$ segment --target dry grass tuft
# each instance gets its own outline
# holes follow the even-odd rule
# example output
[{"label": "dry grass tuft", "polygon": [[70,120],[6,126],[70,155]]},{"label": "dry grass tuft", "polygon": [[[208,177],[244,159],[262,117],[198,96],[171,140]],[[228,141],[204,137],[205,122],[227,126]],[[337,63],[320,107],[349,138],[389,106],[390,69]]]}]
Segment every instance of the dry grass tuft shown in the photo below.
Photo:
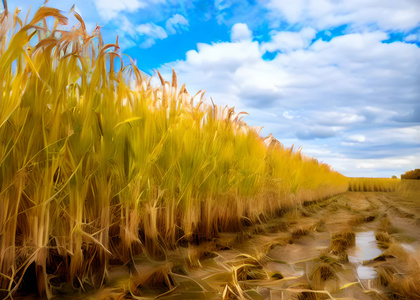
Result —
[{"label": "dry grass tuft", "polygon": [[258,260],[251,256],[243,254],[237,256],[234,260],[228,262],[228,265],[232,266],[234,274],[235,279],[238,281],[254,280],[269,279],[269,276],[267,272],[263,267],[258,261]]},{"label": "dry grass tuft", "polygon": [[205,259],[213,258],[218,256],[219,255],[212,250],[215,250],[217,246],[211,243],[208,243],[197,246],[193,245],[189,245],[188,247],[186,264],[191,268],[197,268],[201,267],[201,261]]},{"label": "dry grass tuft", "polygon": [[383,252],[382,256],[387,257],[393,258],[393,257],[397,258],[402,261],[407,262],[410,257],[410,255],[400,244],[394,243],[390,243],[388,249],[387,249]]},{"label": "dry grass tuft", "polygon": [[[320,297],[318,293],[307,291],[303,291],[305,292],[298,292],[293,295],[292,294],[292,299],[301,300],[316,300],[320,299]],[[311,286],[310,285],[306,283],[304,283],[294,286],[294,289],[298,289],[296,290],[302,289],[307,290],[311,290]]]},{"label": "dry grass tuft", "polygon": [[288,227],[287,222],[282,219],[278,219],[275,224],[268,225],[267,228],[267,232],[270,233],[275,233],[283,231],[287,231]]},{"label": "dry grass tuft", "polygon": [[[388,261],[376,267],[378,274],[378,279],[379,285],[386,290],[392,299],[420,299],[420,256],[418,251],[414,253],[407,253],[400,245],[392,243],[383,255]],[[388,258],[392,258],[392,260],[388,260]]]},{"label": "dry grass tuft", "polygon": [[304,227],[299,227],[301,228],[297,228],[292,231],[291,237],[293,240],[301,238],[301,237],[309,234],[310,232],[310,230],[308,228]]},{"label": "dry grass tuft", "polygon": [[158,268],[147,270],[143,270],[139,273],[134,275],[130,278],[130,291],[132,295],[137,296],[154,296],[165,293],[171,290],[175,287],[175,283],[170,272],[171,264],[166,264]]},{"label": "dry grass tuft", "polygon": [[378,246],[382,249],[388,249],[391,242],[391,238],[389,234],[386,232],[379,231],[375,233],[375,239],[377,240],[378,244]]},{"label": "dry grass tuft", "polygon": [[336,233],[331,236],[330,250],[331,252],[332,253],[336,255],[344,253],[351,247],[355,246],[355,233],[352,231],[341,231],[343,232]]},{"label": "dry grass tuft", "polygon": [[222,294],[222,299],[225,300],[238,300],[243,299],[242,294],[242,290],[238,290],[238,287],[231,284],[229,284],[225,286],[225,287]]},{"label": "dry grass tuft", "polygon": [[251,238],[252,238],[252,234],[246,231],[240,231],[236,236],[234,242],[236,244],[243,244],[243,243]]},{"label": "dry grass tuft", "polygon": [[399,290],[401,294],[405,296],[405,299],[420,299],[420,267],[419,269],[417,265],[417,268],[411,272],[405,275],[402,279],[397,290]]},{"label": "dry grass tuft", "polygon": [[335,271],[331,264],[322,262],[316,265],[310,276],[311,281],[311,285],[313,289],[324,289],[325,283],[327,280],[336,278]]}]

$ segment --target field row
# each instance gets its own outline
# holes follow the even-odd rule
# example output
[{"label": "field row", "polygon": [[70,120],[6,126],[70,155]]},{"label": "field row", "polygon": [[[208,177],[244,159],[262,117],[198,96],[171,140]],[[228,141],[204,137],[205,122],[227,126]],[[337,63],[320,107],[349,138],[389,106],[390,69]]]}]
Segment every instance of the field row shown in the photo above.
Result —
[{"label": "field row", "polygon": [[[91,34],[87,33],[82,19],[76,12],[71,15],[81,23],[70,31],[61,30],[67,19],[55,8],[41,7],[27,24],[6,11],[1,15],[0,38],[0,234],[0,290],[9,295],[18,289],[29,266],[36,270],[37,291],[51,297],[51,280],[71,283],[74,287],[86,284],[99,287],[106,281],[108,265],[112,263],[127,263],[134,255],[144,252],[157,259],[179,244],[196,242],[217,236],[220,231],[237,231],[247,222],[273,216],[284,208],[342,193],[348,189],[348,178],[334,171],[330,167],[291,148],[286,148],[272,137],[261,138],[260,129],[248,126],[242,119],[243,113],[236,114],[234,109],[205,103],[202,92],[192,98],[184,87],[178,88],[175,72],[170,83],[159,76],[162,84],[156,88],[150,84],[150,79],[120,53],[118,44],[103,44],[99,27]],[[46,20],[54,18],[53,28],[48,29]],[[361,189],[360,185],[354,184],[352,189]]]}]

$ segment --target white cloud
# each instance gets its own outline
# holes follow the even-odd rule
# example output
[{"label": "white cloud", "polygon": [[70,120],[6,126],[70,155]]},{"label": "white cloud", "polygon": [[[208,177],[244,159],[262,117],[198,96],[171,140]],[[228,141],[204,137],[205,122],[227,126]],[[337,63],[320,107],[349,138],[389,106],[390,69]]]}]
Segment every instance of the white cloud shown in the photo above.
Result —
[{"label": "white cloud", "polygon": [[362,115],[355,113],[353,109],[344,109],[344,111],[336,110],[338,111],[325,111],[317,112],[315,118],[314,116],[314,121],[319,124],[326,125],[348,125],[360,123],[366,121],[366,117]]},{"label": "white cloud", "polygon": [[371,144],[376,145],[385,145],[391,141],[394,143],[403,144],[416,144],[420,147],[420,126],[405,126],[407,127],[395,128],[391,128],[379,129],[373,130],[369,132],[368,140]]},{"label": "white cloud", "polygon": [[411,34],[407,36],[404,39],[405,42],[419,42],[420,40],[420,34]]},{"label": "white cloud", "polygon": [[248,29],[248,26],[244,23],[237,23],[232,27],[231,34],[231,41],[233,42],[248,41],[252,40],[252,31]]},{"label": "white cloud", "polygon": [[355,134],[357,135],[352,135],[348,137],[348,140],[351,141],[361,143],[365,141],[366,141],[366,137],[365,136],[360,134]]},{"label": "white cloud", "polygon": [[[141,24],[136,26],[123,14],[118,17],[118,27],[117,31],[119,35],[123,37],[123,38],[120,44],[126,48],[132,47],[136,45],[131,39],[140,40],[139,46],[142,48],[149,48],[153,46],[156,42],[156,40],[162,40],[167,38],[169,34],[176,34],[178,31],[187,29],[189,25],[188,21],[182,16],[178,14],[173,15],[173,17],[169,18],[166,23],[166,31],[164,28],[153,23],[149,23]],[[129,35],[132,39],[128,38],[127,35]]]},{"label": "white cloud", "polygon": [[[346,174],[363,157],[393,157],[398,160],[398,155],[410,157],[407,153],[419,147],[420,136],[418,127],[398,120],[398,116],[405,116],[413,107],[420,97],[420,88],[417,83],[420,73],[418,66],[420,59],[420,50],[416,45],[399,42],[388,44],[381,42],[388,37],[384,32],[376,31],[334,37],[330,42],[318,41],[306,48],[277,54],[273,60],[267,61],[262,58],[265,46],[256,42],[244,41],[229,43],[199,44],[197,49],[187,52],[186,59],[167,64],[161,70],[170,79],[171,65],[178,73],[179,82],[186,82],[188,90],[193,94],[200,89],[207,89],[206,95],[219,104],[235,106],[238,111],[246,111],[251,114],[244,119],[252,125],[264,125],[263,136],[271,133],[282,142],[313,149],[327,142],[331,152],[317,158],[334,166],[337,170]],[[280,117],[268,116],[267,111]],[[373,169],[362,169],[374,173]],[[353,161],[350,165],[345,161]],[[412,166],[416,162],[411,160]],[[344,157],[337,154],[341,152]]]},{"label": "white cloud", "polygon": [[416,157],[420,159],[420,155],[415,155],[417,156],[411,155],[413,156],[395,157],[389,157],[378,159],[359,159],[355,166],[359,169],[391,169],[398,168],[408,170],[413,168],[412,162]]},{"label": "white cloud", "polygon": [[290,23],[297,23],[301,18],[306,1],[304,0],[287,1],[277,0],[271,0],[270,2],[269,0],[267,6],[274,11],[279,12],[281,12],[286,20]]},{"label": "white cloud", "polygon": [[300,32],[293,32],[287,31],[273,32],[271,37],[271,41],[266,43],[262,43],[262,49],[266,51],[273,52],[279,50],[285,52],[294,50],[301,49],[308,47],[313,39],[315,38],[316,32],[313,28],[308,28],[303,28]]},{"label": "white cloud", "polygon": [[134,12],[139,9],[147,7],[147,2],[136,0],[93,0],[102,18],[106,20],[112,19],[118,16],[119,13],[123,11]]},{"label": "white cloud", "polygon": [[152,23],[148,23],[146,24],[142,24],[136,27],[136,29],[139,34],[148,36],[156,38],[163,39],[167,37],[167,34],[165,30],[160,26],[156,25]]},{"label": "white cloud", "polygon": [[119,31],[120,29],[122,33],[127,34],[131,36],[135,36],[136,34],[135,26],[131,23],[125,15],[122,15],[119,20]]},{"label": "white cloud", "polygon": [[174,16],[167,20],[166,25],[166,29],[168,34],[176,34],[178,31],[187,29],[189,25],[189,23],[187,19],[181,15],[179,14],[175,14]]},{"label": "white cloud", "polygon": [[297,0],[293,1],[273,0],[269,0],[265,5],[271,10],[272,22],[277,23],[282,19],[291,24],[295,24],[299,22],[304,22],[318,29],[324,29],[345,24],[352,24],[356,27],[362,27],[375,25],[378,28],[386,30],[395,29],[408,30],[417,26],[420,21],[420,2],[416,0],[355,0],[347,1],[325,0]]},{"label": "white cloud", "polygon": [[152,23],[148,23],[146,24],[142,24],[137,26],[136,29],[137,33],[142,36],[146,37],[146,38],[140,45],[140,47],[145,48],[149,48],[153,45],[155,44],[155,40],[159,39],[161,40],[167,38],[168,36],[166,32],[162,27]]},{"label": "white cloud", "polygon": [[288,111],[286,111],[283,113],[283,117],[285,117],[285,118],[290,120],[294,118]]},{"label": "white cloud", "polygon": [[[181,69],[186,68],[191,70],[190,67],[197,68],[203,68],[203,71],[211,70],[220,72],[220,71],[224,70],[230,73],[235,72],[240,67],[246,64],[260,61],[261,55],[259,48],[259,44],[256,42],[242,42],[240,43],[216,43],[211,45],[205,44],[197,44],[198,51],[194,50],[188,51],[186,55],[188,59],[184,62],[180,61],[178,62]],[[214,73],[209,75],[214,75]]]},{"label": "white cloud", "polygon": [[219,10],[223,10],[230,7],[231,3],[229,1],[221,0],[215,0],[214,2],[214,6]]},{"label": "white cloud", "polygon": [[398,176],[408,170],[415,168],[416,164],[420,159],[419,148],[411,154],[400,154],[396,153],[378,158],[368,158],[360,157],[356,158],[341,154],[328,148],[315,146],[316,147],[311,148],[303,146],[303,151],[305,154],[316,157],[321,161],[333,166],[334,169],[349,177],[385,177],[389,178],[393,175]]},{"label": "white cloud", "polygon": [[[198,89],[207,88],[209,93],[230,91],[229,97],[243,98],[242,106],[247,107],[252,104],[245,98],[261,97],[261,101],[268,99],[276,106],[294,110],[317,102],[317,115],[311,117],[321,123],[329,121],[335,124],[346,124],[359,123],[374,117],[379,118],[389,112],[387,119],[399,111],[405,112],[410,104],[419,97],[420,92],[417,83],[419,72],[417,66],[420,59],[420,50],[416,45],[401,43],[385,44],[381,42],[387,35],[380,32],[360,34],[351,34],[334,38],[329,42],[317,41],[307,49],[278,54],[273,61],[263,61],[261,46],[256,42],[198,44],[198,50],[187,51],[186,60],[167,64],[175,67],[183,81]],[[399,101],[399,105],[394,111],[388,108]],[[255,102],[257,106],[264,107],[264,103]],[[335,112],[331,113],[331,106]]]}]

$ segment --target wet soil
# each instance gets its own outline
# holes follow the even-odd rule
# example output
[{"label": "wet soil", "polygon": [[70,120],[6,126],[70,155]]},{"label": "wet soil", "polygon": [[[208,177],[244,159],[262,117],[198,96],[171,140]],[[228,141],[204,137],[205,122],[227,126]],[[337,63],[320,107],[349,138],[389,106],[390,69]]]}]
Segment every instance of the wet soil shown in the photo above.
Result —
[{"label": "wet soil", "polygon": [[130,266],[111,266],[107,285],[99,291],[84,291],[77,294],[63,294],[56,299],[239,299],[420,299],[420,199],[396,193],[362,192],[349,192],[344,194],[289,210],[265,223],[253,224],[241,232],[224,233],[212,241],[179,248],[166,254],[167,260],[158,262],[152,260],[145,255],[135,257]]}]

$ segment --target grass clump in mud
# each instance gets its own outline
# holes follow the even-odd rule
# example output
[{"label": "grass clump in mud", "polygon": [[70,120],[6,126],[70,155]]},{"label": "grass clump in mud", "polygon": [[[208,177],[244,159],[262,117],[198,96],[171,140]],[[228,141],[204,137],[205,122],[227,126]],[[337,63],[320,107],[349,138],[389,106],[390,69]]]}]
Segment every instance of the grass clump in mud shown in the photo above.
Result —
[{"label": "grass clump in mud", "polygon": [[378,283],[385,292],[386,295],[388,295],[389,299],[420,299],[420,269],[418,263],[411,267],[406,273],[401,273],[401,271],[393,265],[389,264],[384,264],[376,267],[378,274]]},{"label": "grass clump in mud", "polygon": [[[247,254],[239,254],[232,260],[222,263],[223,268],[225,271],[218,274],[211,275],[208,279],[215,284],[218,280],[222,285],[222,299],[262,299],[262,297],[249,283],[252,281],[265,280],[269,280],[270,276],[257,259]],[[249,294],[254,296],[250,298]]]},{"label": "grass clump in mud", "polygon": [[375,238],[377,242],[379,248],[384,249],[388,249],[391,242],[391,238],[389,234],[386,232],[381,231],[377,231],[375,234]]},{"label": "grass clump in mud", "polygon": [[336,270],[333,268],[334,264],[322,262],[317,262],[314,266],[312,271],[309,277],[311,286],[312,288],[317,290],[326,288],[325,287],[325,285],[326,281],[331,279],[333,280],[337,278],[336,274]]},{"label": "grass clump in mud", "polygon": [[200,245],[188,245],[187,254],[186,265],[191,268],[199,268],[203,265],[201,265],[201,261],[207,259],[214,258],[218,256],[218,254],[212,250],[216,250],[216,245],[212,243],[204,243]]},{"label": "grass clump in mud", "polygon": [[112,286],[107,286],[96,291],[92,291],[82,297],[75,295],[77,294],[72,295],[77,299],[140,299],[148,299],[158,297],[173,292],[177,286],[171,271],[171,264],[167,263],[161,264],[155,264],[151,263],[147,266],[142,264],[135,267],[130,275],[120,276],[112,284]]},{"label": "grass clump in mud", "polygon": [[294,230],[292,232],[291,236],[292,240],[298,239],[303,236],[307,235],[311,232],[310,231],[308,228],[302,227],[301,228],[297,228]]},{"label": "grass clump in mud", "polygon": [[[296,300],[316,300],[320,299],[320,298],[317,293],[309,291],[312,289],[310,285],[311,284],[303,283],[301,284],[296,285],[292,288],[297,290],[295,294],[292,294],[290,298]],[[298,291],[300,290],[305,290],[303,291]]]},{"label": "grass clump in mud", "polygon": [[355,246],[355,232],[354,232],[350,230],[346,230],[344,231],[332,234],[331,238],[330,247],[329,249],[331,253],[336,255],[344,253],[350,248],[354,246]]},{"label": "grass clump in mud", "polygon": [[269,276],[267,272],[263,267],[258,261],[257,259],[249,255],[243,254],[237,256],[234,260],[228,262],[227,264],[231,266],[235,280],[239,281],[254,280],[262,280],[269,279]]},{"label": "grass clump in mud", "polygon": [[155,270],[143,272],[137,274],[131,277],[131,282],[130,291],[133,296],[138,296],[142,297],[147,296],[154,296],[165,293],[175,288],[174,280],[170,272],[170,266],[166,265]]},{"label": "grass clump in mud", "polygon": [[400,280],[398,289],[397,290],[408,299],[420,299],[420,269],[418,265],[417,264],[417,269],[415,269],[408,273]]},{"label": "grass clump in mud", "polygon": [[397,243],[384,232],[379,231],[375,234],[380,246],[383,242],[386,246],[386,250],[373,261],[381,262],[374,267],[378,275],[378,285],[384,292],[388,299],[420,299],[420,258],[418,250],[413,252],[409,252],[403,247]]}]

